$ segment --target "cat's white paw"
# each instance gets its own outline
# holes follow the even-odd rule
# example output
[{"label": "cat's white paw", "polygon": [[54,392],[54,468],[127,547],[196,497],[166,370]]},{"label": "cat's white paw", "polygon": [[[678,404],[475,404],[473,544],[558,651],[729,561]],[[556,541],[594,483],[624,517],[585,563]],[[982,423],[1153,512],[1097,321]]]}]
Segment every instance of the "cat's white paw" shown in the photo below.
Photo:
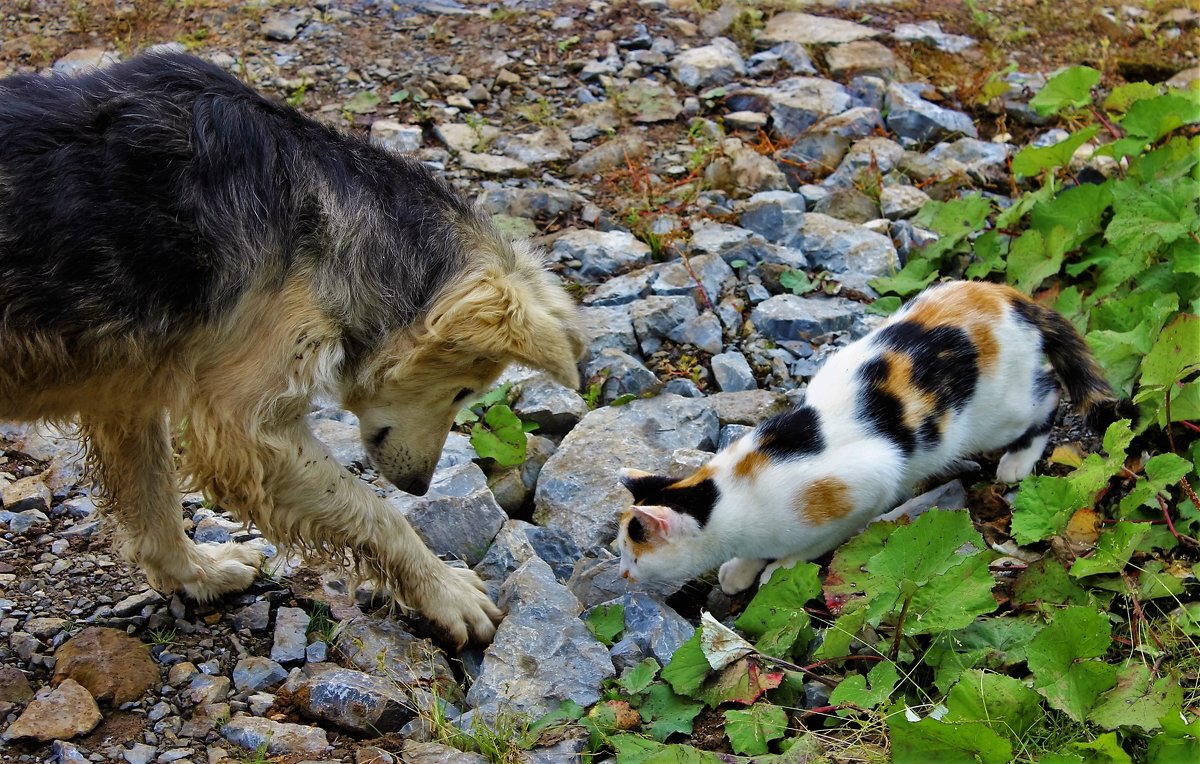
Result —
[{"label": "cat's white paw", "polygon": [[1032,473],[1040,456],[1041,451],[1033,452],[1030,448],[1022,451],[1005,453],[1001,458],[998,464],[996,476],[999,482],[1010,483],[1017,483]]},{"label": "cat's white paw", "polygon": [[733,595],[744,591],[753,586],[766,563],[765,560],[754,558],[734,558],[721,565],[718,574],[718,578],[722,591],[728,595]]}]

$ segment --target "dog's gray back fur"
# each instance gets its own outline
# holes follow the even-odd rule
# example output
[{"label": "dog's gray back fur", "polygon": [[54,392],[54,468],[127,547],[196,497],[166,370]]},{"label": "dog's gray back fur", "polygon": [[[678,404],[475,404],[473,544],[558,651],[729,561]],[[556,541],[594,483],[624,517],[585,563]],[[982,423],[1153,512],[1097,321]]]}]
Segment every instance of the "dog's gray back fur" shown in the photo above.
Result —
[{"label": "dog's gray back fur", "polygon": [[289,107],[267,99],[217,67],[188,55],[146,55],[107,69],[76,77],[22,75],[0,80],[0,331],[58,336],[68,350],[116,335],[132,335],[161,348],[203,323],[215,321],[250,290],[278,288],[290,275],[307,270],[322,308],[342,327],[347,358],[374,347],[386,333],[413,321],[444,284],[468,265],[463,231],[495,232],[465,201],[418,162],[390,154],[310,120]]}]

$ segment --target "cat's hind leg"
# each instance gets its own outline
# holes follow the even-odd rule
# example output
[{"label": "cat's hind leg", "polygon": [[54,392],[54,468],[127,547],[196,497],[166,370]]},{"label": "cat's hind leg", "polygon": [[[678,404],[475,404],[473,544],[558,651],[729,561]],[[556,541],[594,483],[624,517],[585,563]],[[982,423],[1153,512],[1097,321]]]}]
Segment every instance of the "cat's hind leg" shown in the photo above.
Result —
[{"label": "cat's hind leg", "polygon": [[746,590],[754,585],[760,573],[768,563],[767,559],[751,558],[734,558],[721,565],[718,574],[718,578],[722,591],[728,595],[733,595]]},{"label": "cat's hind leg", "polygon": [[1043,371],[1044,376],[1035,385],[1035,390],[1043,393],[1042,397],[1038,400],[1031,418],[1032,422],[1025,432],[1008,446],[997,467],[997,481],[1015,483],[1032,473],[1048,442],[1050,432],[1054,424],[1059,395],[1057,386],[1050,377],[1050,386],[1041,380],[1048,378],[1048,373]]}]

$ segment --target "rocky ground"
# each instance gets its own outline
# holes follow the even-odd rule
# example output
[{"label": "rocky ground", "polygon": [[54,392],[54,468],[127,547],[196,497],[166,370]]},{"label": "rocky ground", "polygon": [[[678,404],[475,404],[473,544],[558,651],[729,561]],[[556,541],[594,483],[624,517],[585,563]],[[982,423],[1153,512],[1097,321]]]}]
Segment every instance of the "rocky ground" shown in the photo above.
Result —
[{"label": "rocky ground", "polygon": [[[1055,142],[1063,133],[1038,119],[1026,102],[1055,64],[1089,62],[1113,77],[1195,80],[1197,13],[1185,3],[1148,3],[1110,8],[1085,3],[1063,24],[1064,44],[1043,43],[1042,3],[696,3],[692,0],[459,2],[454,0],[131,3],[13,2],[1,8],[0,73],[99,65],[159,43],[187,47],[325,121],[363,132],[388,149],[414,153],[495,214],[514,233],[539,237],[581,304],[589,342],[580,392],[518,368],[507,374],[514,411],[537,425],[524,466],[505,470],[477,457],[465,435],[452,433],[430,495],[417,499],[394,490],[370,467],[351,414],[330,407],[312,413],[314,427],[338,458],[406,514],[436,551],[478,569],[508,613],[491,648],[449,656],[411,619],[387,612],[386,598],[279,553],[251,591],[205,607],[155,592],[105,545],[70,433],[13,424],[0,425],[0,760],[21,762],[322,761],[383,762],[576,761],[587,738],[572,733],[517,751],[522,725],[567,699],[586,705],[599,699],[603,682],[650,654],[664,663],[691,631],[700,607],[726,614],[736,606],[699,581],[680,592],[628,592],[606,548],[627,495],[614,479],[619,466],[685,473],[760,419],[789,405],[825,357],[872,328],[870,278],[890,272],[932,235],[908,221],[924,203],[975,188],[1002,200],[1015,190],[1006,162],[1022,142]],[[199,542],[255,537],[195,495],[181,504]],[[593,638],[579,615],[612,600],[624,603],[628,637],[608,648]],[[471,733],[479,752],[461,753],[444,746],[458,728]],[[961,506],[967,496],[958,482],[940,488],[939,506]],[[818,289],[801,296],[790,291],[797,269],[814,278]]]}]

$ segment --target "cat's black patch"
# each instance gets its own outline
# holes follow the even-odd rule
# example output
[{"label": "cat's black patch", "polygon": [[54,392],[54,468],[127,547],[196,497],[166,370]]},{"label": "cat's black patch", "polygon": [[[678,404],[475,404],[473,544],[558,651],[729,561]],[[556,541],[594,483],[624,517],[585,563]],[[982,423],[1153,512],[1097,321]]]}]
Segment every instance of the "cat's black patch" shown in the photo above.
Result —
[{"label": "cat's black patch", "polygon": [[825,447],[825,441],[820,428],[820,419],[818,411],[811,406],[803,405],[768,419],[758,427],[759,450],[778,459],[788,459],[822,452]]},{"label": "cat's black patch", "polygon": [[897,444],[906,455],[914,450],[916,443],[916,434],[904,422],[902,402],[886,390],[891,366],[885,358],[877,357],[866,363],[859,369],[859,376],[863,384],[859,396],[859,416],[867,421],[876,433]]},{"label": "cat's black patch", "polygon": [[[676,484],[681,482],[669,477],[656,475],[649,475],[631,478],[622,478],[622,482],[634,496],[635,504],[650,506],[664,506],[693,517],[702,528],[706,525],[719,496],[719,492],[713,480],[707,479],[690,485],[680,486]],[[636,517],[630,521],[630,529],[638,521]],[[629,536],[636,541],[643,540],[634,537],[632,531]]]},{"label": "cat's black patch", "polygon": [[902,321],[883,327],[876,336],[876,344],[888,349],[908,355],[912,360],[912,382],[919,390],[934,395],[936,411],[932,414],[939,416],[947,410],[961,411],[973,396],[979,375],[978,351],[966,332],[958,327],[945,325],[926,327],[914,322]]},{"label": "cat's black patch", "polygon": [[657,475],[645,475],[634,477],[621,477],[620,480],[627,490],[633,495],[634,503],[644,503],[653,504],[656,502],[645,502],[648,497],[655,495],[667,486],[677,481],[670,477]]},{"label": "cat's black patch", "polygon": [[942,435],[939,424],[939,418],[932,416],[928,416],[922,421],[921,425],[916,434],[916,438],[922,448],[928,449],[932,449],[936,447],[940,441]]},{"label": "cat's black patch", "polygon": [[647,538],[644,522],[639,517],[635,516],[630,518],[630,520],[627,525],[627,534],[629,539],[635,543],[644,543]]}]

